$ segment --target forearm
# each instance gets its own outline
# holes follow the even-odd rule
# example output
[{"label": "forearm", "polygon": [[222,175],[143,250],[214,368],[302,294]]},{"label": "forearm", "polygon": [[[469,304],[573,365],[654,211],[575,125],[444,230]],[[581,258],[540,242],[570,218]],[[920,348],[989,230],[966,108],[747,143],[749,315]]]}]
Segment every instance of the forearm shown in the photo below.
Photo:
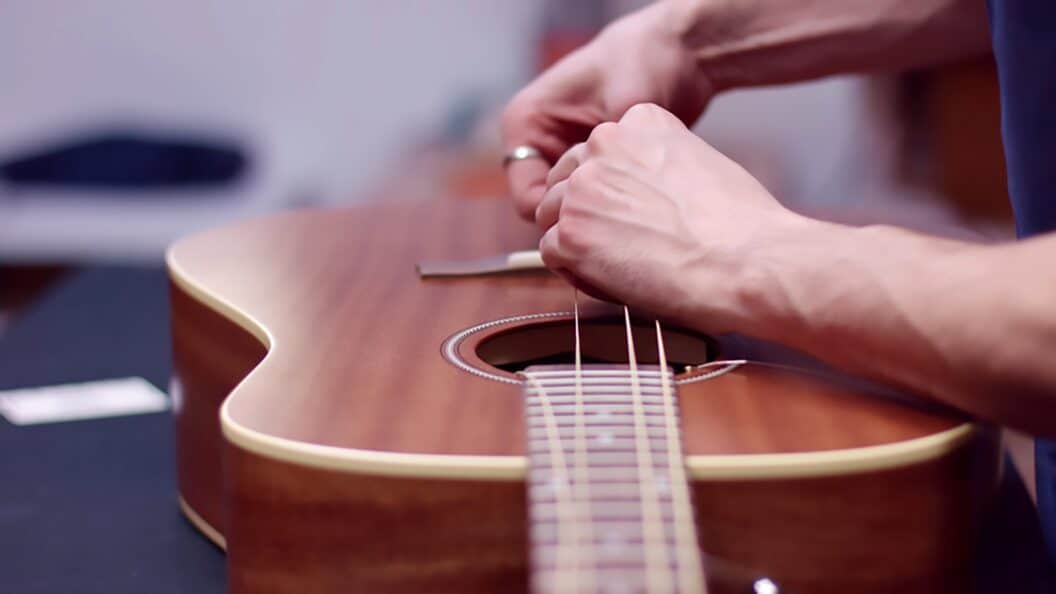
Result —
[{"label": "forearm", "polygon": [[937,64],[984,53],[990,48],[985,3],[981,0],[665,0],[663,10],[668,11],[669,19],[694,55],[699,68],[719,88],[765,85],[807,80],[838,73],[900,70]]},{"label": "forearm", "polygon": [[809,221],[810,230],[795,241],[776,241],[755,260],[744,287],[742,331],[799,348],[839,368],[904,387],[991,420],[1038,435],[1056,436],[1056,276],[1050,271],[1056,254],[1056,235],[1014,245],[984,246],[936,239],[889,227],[852,228]]}]

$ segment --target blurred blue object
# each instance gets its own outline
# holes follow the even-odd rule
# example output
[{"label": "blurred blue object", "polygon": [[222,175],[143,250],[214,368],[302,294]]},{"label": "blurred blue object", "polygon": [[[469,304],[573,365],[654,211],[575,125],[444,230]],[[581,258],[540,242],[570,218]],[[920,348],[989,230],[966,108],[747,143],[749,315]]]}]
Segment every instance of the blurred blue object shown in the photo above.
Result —
[{"label": "blurred blue object", "polygon": [[85,135],[19,156],[0,165],[0,176],[11,188],[48,186],[70,188],[126,188],[130,189],[185,188],[230,185],[240,180],[248,169],[249,161],[243,147],[229,140],[185,137],[174,137],[119,131]]}]

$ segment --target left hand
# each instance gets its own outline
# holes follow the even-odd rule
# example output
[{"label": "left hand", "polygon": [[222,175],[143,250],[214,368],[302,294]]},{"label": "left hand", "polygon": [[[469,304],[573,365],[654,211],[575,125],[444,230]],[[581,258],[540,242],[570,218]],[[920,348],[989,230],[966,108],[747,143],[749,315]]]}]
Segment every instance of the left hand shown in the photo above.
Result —
[{"label": "left hand", "polygon": [[782,207],[750,174],[689,131],[679,119],[657,105],[641,104],[631,107],[618,122],[596,126],[587,141],[568,150],[549,172],[546,192],[536,212],[536,222],[545,232],[539,247],[546,264],[585,291],[603,299],[620,302],[693,327],[715,332],[735,331],[743,327],[761,276],[759,263],[768,249],[802,237],[804,219]]}]

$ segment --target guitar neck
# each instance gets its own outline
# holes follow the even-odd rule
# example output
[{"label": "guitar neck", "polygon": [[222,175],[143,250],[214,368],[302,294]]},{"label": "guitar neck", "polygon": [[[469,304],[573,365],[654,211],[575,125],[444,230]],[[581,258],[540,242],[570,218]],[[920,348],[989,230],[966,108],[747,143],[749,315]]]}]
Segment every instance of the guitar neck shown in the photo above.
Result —
[{"label": "guitar neck", "polygon": [[583,365],[578,373],[574,366],[535,366],[524,370],[529,461],[528,496],[531,528],[532,588],[536,594],[604,593],[699,594],[706,591],[698,544],[694,514],[683,459],[677,398],[672,373],[654,366]]}]

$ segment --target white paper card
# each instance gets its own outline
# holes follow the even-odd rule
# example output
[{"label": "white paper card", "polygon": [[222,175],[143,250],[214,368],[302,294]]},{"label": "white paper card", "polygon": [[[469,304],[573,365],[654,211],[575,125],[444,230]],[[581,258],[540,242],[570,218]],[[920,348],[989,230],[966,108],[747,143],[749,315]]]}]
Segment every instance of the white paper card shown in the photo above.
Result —
[{"label": "white paper card", "polygon": [[0,413],[12,423],[18,425],[27,425],[149,413],[162,411],[168,409],[168,400],[164,394],[140,376],[125,378],[30,388],[5,391],[0,391]]}]

